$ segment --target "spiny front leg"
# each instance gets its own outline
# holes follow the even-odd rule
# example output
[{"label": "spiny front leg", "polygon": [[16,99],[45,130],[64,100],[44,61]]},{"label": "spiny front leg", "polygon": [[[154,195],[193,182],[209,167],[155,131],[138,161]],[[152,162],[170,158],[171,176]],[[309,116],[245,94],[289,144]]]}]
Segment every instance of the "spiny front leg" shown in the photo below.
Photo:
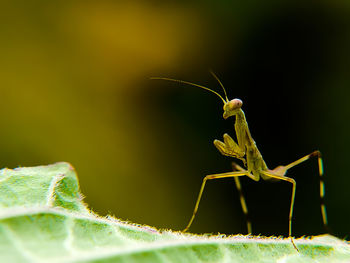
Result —
[{"label": "spiny front leg", "polygon": [[246,165],[246,161],[243,157],[245,156],[245,151],[241,149],[239,145],[235,142],[233,138],[231,137],[226,133],[223,136],[224,142],[223,142],[219,140],[214,140],[214,144],[216,148],[217,148],[222,155],[232,157],[239,159],[243,161],[244,165]]}]

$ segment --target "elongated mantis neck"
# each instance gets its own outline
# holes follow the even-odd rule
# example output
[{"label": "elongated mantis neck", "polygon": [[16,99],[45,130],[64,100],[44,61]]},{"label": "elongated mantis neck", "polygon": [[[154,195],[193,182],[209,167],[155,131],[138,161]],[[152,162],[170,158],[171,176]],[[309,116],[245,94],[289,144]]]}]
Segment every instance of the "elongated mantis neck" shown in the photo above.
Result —
[{"label": "elongated mantis neck", "polygon": [[243,123],[241,122],[247,123],[246,120],[245,115],[242,109],[240,109],[236,115],[236,121],[240,122]]},{"label": "elongated mantis neck", "polygon": [[[236,118],[235,126],[243,127],[245,131],[247,129],[250,134],[249,130],[245,115],[242,109],[240,109],[236,115],[235,114]],[[240,130],[242,130],[241,128]]]},{"label": "elongated mantis neck", "polygon": [[255,145],[255,143],[251,135],[245,115],[242,109],[241,109],[235,114],[236,118],[235,125],[236,134],[238,141],[240,145],[247,145],[245,144],[251,145]]}]

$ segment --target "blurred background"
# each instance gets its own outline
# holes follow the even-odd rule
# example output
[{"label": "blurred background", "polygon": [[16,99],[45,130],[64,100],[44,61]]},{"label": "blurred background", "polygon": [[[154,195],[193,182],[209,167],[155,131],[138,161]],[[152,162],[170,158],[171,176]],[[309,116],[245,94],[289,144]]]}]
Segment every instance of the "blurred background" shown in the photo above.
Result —
[{"label": "blurred background", "polygon": [[[350,72],[350,2],[345,0],[313,1],[196,1],[192,0],[182,1],[35,1],[2,1],[0,20],[0,159],[1,167],[35,166],[62,161],[68,161],[76,168],[85,200],[94,211],[102,215],[112,214],[121,219],[162,228],[183,229],[190,218],[202,180],[206,174],[231,171],[230,158],[221,156],[211,143],[227,132],[234,136],[234,118],[222,119],[222,102],[218,97],[198,88],[165,81],[149,80],[153,76],[170,77],[195,82],[223,93],[208,70],[213,69],[226,87],[229,97],[242,99],[245,113],[253,137],[270,168],[291,162],[317,149],[323,153],[326,189],[326,202],[330,226],[336,235],[344,239],[349,233],[350,172],[348,167],[350,155]],[[243,178],[242,183],[253,225],[253,234],[274,235],[287,235],[291,185],[285,182],[270,183]],[[246,233],[246,227],[233,179],[209,181],[191,231],[195,233]],[[319,204],[319,187],[317,163],[315,158],[289,171],[288,175],[298,181],[293,222],[293,235],[298,236],[324,233]]]}]

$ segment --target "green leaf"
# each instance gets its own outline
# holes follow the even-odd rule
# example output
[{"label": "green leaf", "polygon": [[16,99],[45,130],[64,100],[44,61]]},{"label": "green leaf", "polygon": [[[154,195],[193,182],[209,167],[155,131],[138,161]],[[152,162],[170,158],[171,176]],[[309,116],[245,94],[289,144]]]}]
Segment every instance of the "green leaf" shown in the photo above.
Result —
[{"label": "green leaf", "polygon": [[0,262],[328,262],[350,262],[350,247],[346,242],[329,235],[320,236],[309,239],[295,239],[299,252],[294,249],[289,239],[237,235],[228,237],[222,236],[198,235],[187,234],[165,230],[161,231],[151,227],[133,224],[109,217],[103,218],[91,212],[83,202],[76,174],[73,168],[67,163],[59,163],[51,165],[28,168],[6,169],[0,170]]}]

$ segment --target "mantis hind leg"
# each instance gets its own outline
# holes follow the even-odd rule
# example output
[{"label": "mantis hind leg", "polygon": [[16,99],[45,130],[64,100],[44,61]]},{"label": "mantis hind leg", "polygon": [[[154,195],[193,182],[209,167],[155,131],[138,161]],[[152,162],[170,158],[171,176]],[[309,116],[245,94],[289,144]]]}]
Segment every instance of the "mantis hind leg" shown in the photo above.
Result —
[{"label": "mantis hind leg", "polygon": [[[240,182],[239,177],[234,177],[235,182],[237,190],[238,190],[240,199],[241,206],[246,219],[247,228],[248,234],[251,234],[252,232],[252,227],[249,215],[247,206],[245,200]],[[236,170],[241,171],[245,171],[245,170],[234,162],[232,162],[232,166],[234,171]]]},{"label": "mantis hind leg", "polygon": [[290,207],[289,218],[289,236],[294,247],[297,251],[299,251],[296,246],[293,239],[292,234],[292,219],[294,204],[295,197],[296,183],[294,179],[287,177],[283,175],[280,175],[280,171],[286,167],[281,166],[279,167],[278,167],[274,170],[261,171],[262,174],[268,177],[285,181],[292,183],[293,187],[292,190],[292,194]]},{"label": "mantis hind leg", "polygon": [[296,183],[294,179],[284,176],[287,170],[304,162],[308,160],[313,157],[317,157],[318,159],[319,176],[320,186],[320,193],[321,209],[323,224],[328,231],[328,224],[326,210],[324,202],[324,197],[325,193],[323,177],[323,164],[321,155],[320,151],[315,151],[285,166],[281,166],[277,167],[273,170],[263,171],[262,172],[265,176],[276,179],[287,181],[293,184],[291,201],[289,217],[289,237],[290,237],[294,247],[297,249],[294,243],[292,236],[292,219],[296,187]]},{"label": "mantis hind leg", "polygon": [[315,151],[303,157],[283,167],[287,170],[303,162],[308,160],[313,157],[317,157],[318,161],[319,177],[320,199],[320,203],[322,218],[324,226],[327,231],[329,231],[328,227],[328,223],[326,209],[324,200],[325,194],[325,189],[323,177],[324,174],[322,157],[320,151]]},{"label": "mantis hind leg", "polygon": [[200,190],[195,206],[192,216],[189,222],[183,232],[186,232],[190,227],[191,226],[196,214],[198,210],[199,204],[204,190],[207,180],[217,179],[228,178],[232,177],[235,178],[239,176],[244,176],[248,174],[248,171],[244,170],[245,171],[228,172],[226,173],[214,174],[205,176],[205,177],[203,180]]}]

